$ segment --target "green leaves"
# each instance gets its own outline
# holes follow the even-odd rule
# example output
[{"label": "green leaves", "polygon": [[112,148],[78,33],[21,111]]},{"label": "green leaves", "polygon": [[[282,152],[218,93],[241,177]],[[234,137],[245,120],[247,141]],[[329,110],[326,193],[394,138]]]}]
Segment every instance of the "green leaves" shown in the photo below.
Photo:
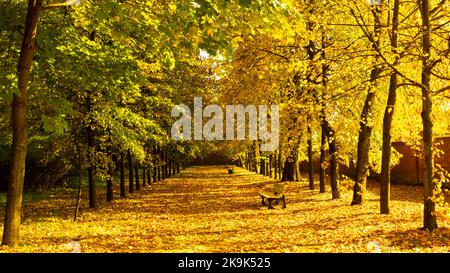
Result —
[{"label": "green leaves", "polygon": [[43,115],[41,118],[41,121],[43,125],[43,128],[46,133],[50,133],[54,135],[55,136],[61,136],[65,134],[68,130],[68,124],[64,118],[66,117],[63,115],[55,116],[51,117]]}]

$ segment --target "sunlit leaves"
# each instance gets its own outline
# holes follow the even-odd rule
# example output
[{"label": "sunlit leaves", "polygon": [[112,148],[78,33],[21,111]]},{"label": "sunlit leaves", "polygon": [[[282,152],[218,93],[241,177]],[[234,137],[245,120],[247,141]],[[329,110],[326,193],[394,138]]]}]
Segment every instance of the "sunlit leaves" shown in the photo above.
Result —
[{"label": "sunlit leaves", "polygon": [[186,170],[178,176],[156,184],[124,199],[117,199],[111,204],[102,203],[97,211],[83,211],[78,222],[70,221],[72,214],[70,192],[61,192],[27,204],[23,211],[24,217],[21,231],[24,236],[23,242],[17,247],[0,246],[0,252],[69,252],[73,250],[71,242],[78,242],[81,252],[278,252],[286,253],[311,252],[449,252],[450,224],[438,210],[438,216],[442,221],[442,228],[432,232],[417,229],[422,213],[421,188],[393,185],[392,215],[382,215],[366,211],[377,211],[377,182],[369,181],[367,197],[371,202],[359,207],[348,206],[351,196],[351,189],[343,191],[343,200],[330,201],[328,195],[309,191],[306,182],[288,183],[285,187],[287,194],[287,209],[282,209],[277,205],[273,211],[260,205],[259,191],[273,183],[265,177],[236,168],[236,174],[230,176],[223,167],[197,167]]}]

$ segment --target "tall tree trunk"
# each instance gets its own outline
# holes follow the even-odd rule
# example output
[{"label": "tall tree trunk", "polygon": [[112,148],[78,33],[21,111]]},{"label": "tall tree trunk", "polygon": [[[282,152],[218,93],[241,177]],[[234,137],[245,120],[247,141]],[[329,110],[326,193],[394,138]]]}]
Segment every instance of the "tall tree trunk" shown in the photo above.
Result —
[{"label": "tall tree trunk", "polygon": [[282,180],[283,164],[282,158],[283,158],[281,147],[281,145],[278,151],[278,176],[279,180]]},{"label": "tall tree trunk", "polygon": [[265,175],[265,160],[264,158],[260,158],[259,168],[259,172],[261,175]]},{"label": "tall tree trunk", "polygon": [[125,174],[124,157],[124,152],[121,152],[120,157],[120,192],[120,196],[122,197],[126,197],[125,179]]},{"label": "tall tree trunk", "polygon": [[167,154],[165,150],[163,150],[163,180],[167,179],[168,177],[167,167],[168,165],[167,158]]},{"label": "tall tree trunk", "polygon": [[165,152],[166,169],[166,178],[169,178],[170,176],[170,158],[167,152]]},{"label": "tall tree trunk", "polygon": [[[390,82],[388,98],[383,121],[383,133],[382,156],[381,176],[380,187],[380,213],[385,214],[390,214],[390,172],[391,150],[391,130],[396,101],[397,79],[398,74],[394,71],[390,78]],[[398,40],[399,12],[400,0],[394,0],[394,4],[391,37],[391,49],[394,54],[397,54]]]},{"label": "tall tree trunk", "polygon": [[260,163],[261,159],[260,156],[259,143],[256,141],[254,141],[253,144],[253,160],[254,160],[253,164],[254,172],[259,173],[260,173]]},{"label": "tall tree trunk", "polygon": [[166,176],[166,170],[165,172],[166,162],[165,153],[162,149],[160,152],[161,162],[162,162],[161,167],[161,172],[162,180],[165,180]]},{"label": "tall tree trunk", "polygon": [[274,155],[274,178],[277,180],[279,178],[278,173],[278,165],[277,152],[275,152]]},{"label": "tall tree trunk", "polygon": [[298,155],[295,163],[295,171],[296,181],[299,181],[297,182],[301,181],[300,163],[300,162]]},{"label": "tall tree trunk", "polygon": [[332,199],[339,199],[340,197],[340,190],[338,178],[338,169],[337,152],[336,141],[334,137],[334,133],[333,131],[331,141],[329,137],[329,141],[330,161],[330,177],[332,193]]},{"label": "tall tree trunk", "polygon": [[308,150],[308,164],[309,184],[309,188],[310,190],[314,190],[314,168],[313,155],[312,138],[312,134],[311,121],[309,117],[308,119],[308,124],[307,128],[308,132],[308,138],[307,142]]},{"label": "tall tree trunk", "polygon": [[140,190],[139,173],[139,162],[136,160],[134,167],[135,165],[135,186],[137,191]]},{"label": "tall tree trunk", "polygon": [[[326,162],[326,149],[327,139],[330,147],[333,145],[334,149],[335,149],[334,136],[334,132],[331,127],[327,121],[326,114],[326,97],[328,81],[328,76],[329,66],[326,62],[326,48],[329,46],[327,40],[325,30],[326,29],[322,28],[321,33],[322,34],[321,41],[321,60],[323,61],[322,68],[322,85],[323,89],[321,95],[321,101],[319,102],[321,105],[320,121],[321,127],[321,139],[320,158],[319,185],[321,194],[326,192],[325,177],[326,169],[324,166]],[[337,182],[337,169],[336,150],[332,156],[331,149],[329,149],[329,156],[330,166],[333,159],[335,165],[335,169],[332,171],[331,165],[329,168],[330,172],[330,180],[332,188],[332,196],[334,200],[340,197],[339,190]]]},{"label": "tall tree trunk", "polygon": [[295,179],[295,165],[297,161],[298,155],[298,143],[291,148],[292,149],[287,157],[284,165],[282,177],[281,181],[294,181]]},{"label": "tall tree trunk", "polygon": [[12,142],[10,158],[10,170],[9,175],[7,199],[5,211],[5,216],[2,245],[14,245],[18,243],[22,205],[22,200],[25,170],[25,164],[28,140],[26,118],[27,114],[28,84],[32,62],[36,46],[36,36],[39,14],[42,4],[42,0],[29,0],[26,18],[25,29],[18,65],[18,81],[19,95],[14,94],[12,104]]},{"label": "tall tree trunk", "polygon": [[161,181],[161,163],[162,165],[161,160],[159,163],[158,161],[157,172],[157,181]]},{"label": "tall tree trunk", "polygon": [[[326,132],[323,124],[321,126],[321,137],[320,156],[320,160],[319,165],[320,163],[319,170],[319,183],[320,193],[325,193],[326,191],[325,182],[325,178],[326,168],[324,167],[326,163],[326,145],[327,141]],[[324,108],[322,111],[324,112]],[[320,118],[323,119],[324,117]]]},{"label": "tall tree trunk", "polygon": [[129,149],[127,153],[128,159],[128,163],[129,181],[129,193],[133,193],[134,191],[133,171],[133,165],[131,152]]},{"label": "tall tree trunk", "polygon": [[82,159],[81,150],[78,142],[75,135],[74,136],[74,140],[76,148],[77,153],[78,165],[78,189],[76,205],[74,215],[74,220],[72,221],[77,221],[80,206],[81,202],[82,194],[82,178],[83,174],[82,165]]},{"label": "tall tree trunk", "polygon": [[[308,135],[307,144],[308,166],[308,173],[309,189],[314,191],[314,167],[313,158],[312,135],[312,125],[311,123],[312,113],[309,113],[307,117],[307,131]],[[309,61],[309,65],[313,71],[314,69],[315,57],[318,52],[316,49],[316,44],[314,38],[311,38],[306,48],[306,52],[308,56]],[[314,6],[314,0],[310,0],[309,3],[310,6],[308,14],[312,18],[308,18],[306,27],[309,32],[313,33],[315,28],[316,24],[315,20],[313,19],[315,11]],[[308,83],[312,85],[314,78],[310,72],[307,77]],[[315,91],[313,87],[309,92],[313,98],[316,98]]]},{"label": "tall tree trunk", "polygon": [[115,161],[113,158],[113,162],[110,163],[108,167],[108,173],[106,189],[107,189],[107,202],[112,202],[114,198],[113,188],[113,184],[114,166],[115,163],[112,163]]},{"label": "tall tree trunk", "polygon": [[432,96],[431,92],[430,81],[432,66],[430,59],[432,45],[431,42],[430,5],[428,0],[419,0],[420,9],[422,21],[422,76],[422,85],[421,89],[422,93],[422,114],[421,112],[423,127],[423,143],[424,163],[425,167],[424,178],[424,228],[431,230],[438,228],[435,212],[435,203],[432,199],[434,186],[433,180],[434,174],[433,149],[433,125],[431,117],[432,109]]},{"label": "tall tree trunk", "polygon": [[145,189],[146,186],[146,172],[147,174],[146,169],[144,165],[142,168],[142,174],[143,184],[142,184]]},{"label": "tall tree trunk", "polygon": [[330,160],[329,167],[330,177],[330,181],[332,193],[332,199],[339,199],[340,197],[340,188],[338,178],[338,167],[337,150],[337,146],[335,134],[334,130],[332,128],[326,119],[323,120],[323,125],[325,129],[327,135],[329,146],[329,155]]},{"label": "tall tree trunk", "polygon": [[[96,191],[95,178],[94,171],[94,167],[92,164],[91,160],[89,160],[88,175],[89,198],[89,207],[92,208],[96,208],[97,206]],[[87,147],[88,159],[90,158],[93,152],[94,146],[94,133],[90,126],[88,126],[87,129]]]},{"label": "tall tree trunk", "polygon": [[[378,78],[382,71],[381,65],[376,64],[371,72],[370,78],[371,86],[369,87],[365,102],[360,119],[360,128],[358,140],[357,159],[354,181],[353,198],[351,204],[354,205],[358,205],[363,204],[366,187],[367,178],[369,171],[369,163],[370,141],[372,130],[372,122],[371,120],[376,96],[374,86]],[[381,37],[381,23],[380,19],[382,14],[382,5],[372,5],[372,12],[374,16],[374,42],[372,40],[373,48],[379,48]],[[378,62],[378,54],[375,55],[376,62]]]},{"label": "tall tree trunk", "polygon": [[269,168],[268,166],[269,170],[269,177],[272,178],[273,176],[272,170],[273,162],[273,156],[271,152],[269,155]]},{"label": "tall tree trunk", "polygon": [[157,181],[161,181],[161,168],[162,160],[161,151],[159,146],[157,146],[156,149],[156,154],[158,159],[157,166]]}]

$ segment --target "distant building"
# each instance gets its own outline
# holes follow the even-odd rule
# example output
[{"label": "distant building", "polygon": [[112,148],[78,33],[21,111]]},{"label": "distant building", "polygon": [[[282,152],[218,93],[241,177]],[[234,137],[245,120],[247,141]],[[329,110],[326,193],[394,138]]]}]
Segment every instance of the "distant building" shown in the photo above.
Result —
[{"label": "distant building", "polygon": [[[391,144],[402,156],[399,163],[391,171],[391,179],[392,183],[413,184],[419,184],[423,183],[423,173],[424,163],[421,151],[416,152],[409,146],[403,142],[395,142]],[[435,138],[436,147],[443,152],[439,157],[435,155],[435,164],[439,164],[444,169],[450,173],[450,134],[441,136]]]}]

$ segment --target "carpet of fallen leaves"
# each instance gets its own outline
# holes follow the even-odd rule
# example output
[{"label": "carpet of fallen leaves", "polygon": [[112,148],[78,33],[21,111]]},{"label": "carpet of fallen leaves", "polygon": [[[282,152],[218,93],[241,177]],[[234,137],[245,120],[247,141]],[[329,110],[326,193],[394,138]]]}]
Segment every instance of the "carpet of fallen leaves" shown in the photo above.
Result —
[{"label": "carpet of fallen leaves", "polygon": [[[420,187],[392,185],[392,212],[389,216],[379,214],[378,186],[376,182],[368,182],[367,202],[361,206],[350,206],[351,193],[349,189],[343,191],[342,200],[331,200],[331,192],[320,194],[318,190],[310,191],[307,182],[291,182],[286,185],[287,208],[283,209],[278,205],[272,210],[262,206],[257,192],[272,184],[274,180],[238,168],[235,174],[228,174],[224,167],[194,167],[186,170],[176,176],[143,189],[124,198],[118,198],[111,204],[101,200],[98,210],[83,208],[78,222],[73,222],[72,217],[76,196],[72,193],[52,195],[45,199],[26,204],[23,210],[20,245],[13,247],[0,246],[0,252],[70,252],[74,251],[89,252],[450,252],[450,221],[438,213],[439,229],[432,232],[420,230],[422,223],[422,191]],[[103,196],[105,192],[99,191],[99,195]],[[3,218],[3,207],[0,212]]]}]

